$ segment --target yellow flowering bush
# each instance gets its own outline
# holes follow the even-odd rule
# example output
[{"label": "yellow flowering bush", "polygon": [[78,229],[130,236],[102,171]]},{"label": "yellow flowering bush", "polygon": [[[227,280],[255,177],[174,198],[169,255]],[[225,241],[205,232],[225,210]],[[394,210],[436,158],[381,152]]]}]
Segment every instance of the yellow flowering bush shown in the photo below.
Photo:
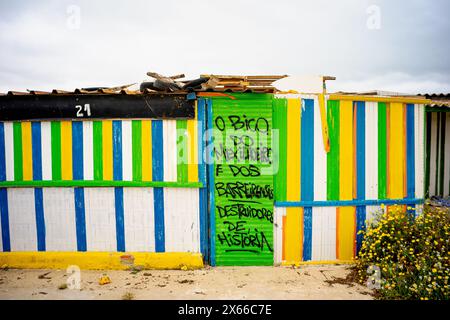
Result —
[{"label": "yellow flowering bush", "polygon": [[[450,271],[450,214],[448,208],[437,208],[425,205],[423,211],[415,217],[414,209],[404,206],[394,206],[384,207],[378,212],[374,214],[374,220],[366,222],[367,230],[360,231],[364,238],[356,262],[356,266],[358,274],[358,280],[362,283],[367,283],[368,278],[372,282],[373,276],[377,276],[379,281],[375,283],[371,282],[375,287],[380,299],[449,299],[450,295],[449,281]],[[379,270],[377,274],[370,274],[373,269]]]}]

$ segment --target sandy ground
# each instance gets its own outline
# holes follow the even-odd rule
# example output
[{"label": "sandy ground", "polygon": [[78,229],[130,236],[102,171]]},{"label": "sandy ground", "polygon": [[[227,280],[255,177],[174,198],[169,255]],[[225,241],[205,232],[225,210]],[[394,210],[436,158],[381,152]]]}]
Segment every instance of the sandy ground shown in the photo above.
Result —
[{"label": "sandy ground", "polygon": [[[0,299],[123,299],[127,296],[134,299],[284,299],[373,299],[370,289],[344,279],[349,276],[350,272],[347,266],[330,266],[303,266],[298,268],[282,267],[217,267],[191,271],[173,270],[111,271],[81,271],[81,290],[73,289],[59,289],[60,285],[65,285],[70,275],[64,270],[0,270]],[[111,279],[111,283],[99,286],[99,280],[105,273]]]}]

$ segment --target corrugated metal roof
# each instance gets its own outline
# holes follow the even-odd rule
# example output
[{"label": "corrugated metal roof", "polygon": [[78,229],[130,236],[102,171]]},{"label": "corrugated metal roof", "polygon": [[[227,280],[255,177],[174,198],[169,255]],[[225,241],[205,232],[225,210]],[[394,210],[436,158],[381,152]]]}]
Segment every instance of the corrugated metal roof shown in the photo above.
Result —
[{"label": "corrugated metal roof", "polygon": [[431,100],[430,104],[426,106],[430,107],[443,108],[441,107],[450,108],[450,93],[427,93],[425,94],[418,94],[418,96],[422,96],[426,98]]}]

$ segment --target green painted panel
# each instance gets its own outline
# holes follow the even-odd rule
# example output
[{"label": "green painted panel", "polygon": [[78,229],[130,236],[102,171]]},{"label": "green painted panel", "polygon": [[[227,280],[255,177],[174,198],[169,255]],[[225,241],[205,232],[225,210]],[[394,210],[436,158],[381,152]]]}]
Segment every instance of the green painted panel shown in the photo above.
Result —
[{"label": "green painted panel", "polygon": [[103,148],[102,129],[102,121],[93,121],[93,156],[94,176],[94,180],[103,180],[103,159],[102,152]]},{"label": "green painted panel", "polygon": [[430,167],[431,145],[431,128],[432,114],[427,112],[426,114],[425,112],[425,126],[426,130],[425,131],[426,133],[425,138],[426,143],[425,145],[426,149],[425,154],[426,154],[425,163],[425,194],[425,198],[429,198],[430,176]]},{"label": "green painted panel", "polygon": [[187,150],[188,152],[187,139],[187,120],[176,120],[177,138],[177,181],[181,182],[188,181],[188,157]]},{"label": "green painted panel", "polygon": [[273,265],[273,159],[271,143],[272,115],[272,104],[271,95],[247,94],[235,94],[236,99],[213,99],[214,156],[215,202],[215,249],[216,265]]},{"label": "green painted panel", "polygon": [[61,122],[57,121],[51,121],[51,146],[52,168],[52,180],[61,180],[62,176],[61,161]]},{"label": "green painted panel", "polygon": [[378,199],[387,199],[387,129],[387,107],[385,102],[379,102],[378,105]]},{"label": "green painted panel", "polygon": [[132,120],[132,173],[134,181],[142,181],[142,124],[141,120]]},{"label": "green painted panel", "polygon": [[446,135],[445,137],[446,131],[446,113],[441,113],[437,115],[439,115],[441,119],[441,123],[440,130],[441,128],[440,136],[441,134],[440,145],[440,163],[439,167],[440,171],[439,176],[439,190],[438,194],[441,196],[444,196],[444,183],[445,161],[445,145]]},{"label": "green painted panel", "polygon": [[340,157],[340,143],[339,139],[340,135],[340,102],[335,100],[329,100],[327,103],[327,119],[329,131],[330,150],[327,154],[327,200],[339,200],[339,181],[340,175],[339,171]]},{"label": "green painted panel", "polygon": [[[274,134],[273,139],[276,139],[275,133],[278,132],[278,140],[274,140],[273,145],[275,150],[273,154],[274,166],[274,181],[275,201],[286,201],[287,165],[287,99],[282,98],[273,100],[273,120]],[[275,152],[276,148],[278,148],[278,152]],[[275,162],[278,161],[278,164]]]},{"label": "green painted panel", "polygon": [[22,181],[23,179],[23,157],[22,136],[21,123],[19,122],[14,122],[13,125],[13,132],[14,154],[14,179],[17,181]]}]

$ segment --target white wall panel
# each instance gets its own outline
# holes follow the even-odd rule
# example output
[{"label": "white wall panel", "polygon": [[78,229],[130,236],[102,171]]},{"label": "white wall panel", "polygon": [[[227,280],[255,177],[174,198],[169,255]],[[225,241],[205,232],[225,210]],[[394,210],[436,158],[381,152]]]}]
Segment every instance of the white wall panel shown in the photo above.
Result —
[{"label": "white wall panel", "polygon": [[14,152],[13,123],[11,122],[4,122],[5,147],[6,175],[6,180],[9,181],[13,181],[14,179]]},{"label": "white wall panel", "polygon": [[133,181],[132,174],[132,124],[131,120],[122,120],[122,157],[123,179],[125,181]]},{"label": "white wall panel", "polygon": [[314,201],[325,201],[327,198],[327,154],[325,151],[323,142],[322,125],[319,103],[316,96],[314,99]]},{"label": "white wall panel", "polygon": [[93,170],[94,172],[93,165],[93,121],[83,121],[83,170],[84,180],[93,180]]},{"label": "white wall panel", "polygon": [[37,251],[37,236],[36,225],[34,188],[8,188],[8,203],[9,215],[10,233],[11,251]]},{"label": "white wall panel", "polygon": [[373,120],[378,120],[378,104],[375,102],[366,102],[366,115],[365,123],[366,127],[365,142],[365,150],[366,152],[365,157],[366,161],[365,170],[365,184],[366,199],[371,200],[378,199],[378,122]]},{"label": "white wall panel", "polygon": [[90,251],[117,251],[116,231],[115,210],[115,201],[114,188],[85,188],[85,211],[87,250]]},{"label": "white wall panel", "polygon": [[51,122],[46,121],[41,123],[41,137],[42,159],[42,180],[52,180],[52,165],[51,142]]},{"label": "white wall panel", "polygon": [[194,188],[164,188],[164,213],[165,235],[165,246],[166,252],[200,252],[199,220],[199,196],[198,189]]},{"label": "white wall panel", "polygon": [[424,141],[425,127],[424,120],[425,122],[425,116],[424,105],[420,105],[416,104],[415,107],[415,157],[415,198],[424,198],[424,188],[425,158],[425,145]]},{"label": "white wall panel", "polygon": [[77,251],[76,220],[75,213],[74,192],[74,188],[43,188],[43,197],[44,215],[46,235],[46,251]]},{"label": "white wall panel", "polygon": [[312,220],[312,261],[319,261],[336,260],[336,207],[313,207]]},{"label": "white wall panel", "polygon": [[126,251],[141,252],[155,252],[154,212],[153,195],[153,188],[124,188],[124,215],[125,237],[125,245]]},{"label": "white wall panel", "polygon": [[281,264],[282,262],[283,239],[283,218],[286,214],[286,208],[284,207],[274,207],[274,228],[273,235],[274,241],[273,245],[274,249],[274,263],[277,264]]},{"label": "white wall panel", "polygon": [[177,143],[176,124],[176,120],[163,120],[163,144],[164,160],[164,181],[177,181]]}]

